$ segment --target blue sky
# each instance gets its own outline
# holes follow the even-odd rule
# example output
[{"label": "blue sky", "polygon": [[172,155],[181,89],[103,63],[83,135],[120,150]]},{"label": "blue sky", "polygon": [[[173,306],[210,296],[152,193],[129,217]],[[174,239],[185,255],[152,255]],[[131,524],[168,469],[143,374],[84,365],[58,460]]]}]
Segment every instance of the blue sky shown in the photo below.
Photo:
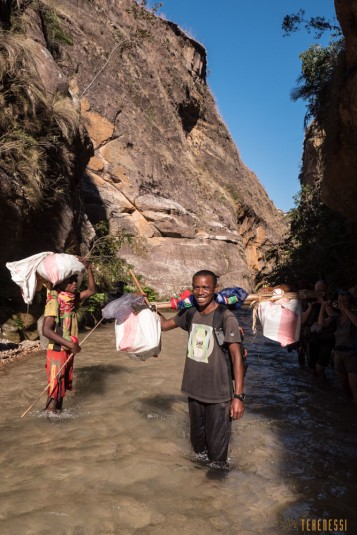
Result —
[{"label": "blue sky", "polygon": [[[281,26],[284,16],[305,8],[307,18],[318,15],[333,18],[335,13],[333,0],[162,0],[163,4],[158,13],[176,23],[192,37],[205,46],[208,58],[208,84],[215,98],[218,109],[237,146],[244,164],[256,174],[276,206],[286,212],[294,206],[293,196],[300,190],[298,178],[303,146],[305,105],[302,101],[291,102],[290,93],[300,73],[299,54],[316,41],[303,30],[288,37],[283,37]],[[325,38],[321,44],[328,44]]]}]

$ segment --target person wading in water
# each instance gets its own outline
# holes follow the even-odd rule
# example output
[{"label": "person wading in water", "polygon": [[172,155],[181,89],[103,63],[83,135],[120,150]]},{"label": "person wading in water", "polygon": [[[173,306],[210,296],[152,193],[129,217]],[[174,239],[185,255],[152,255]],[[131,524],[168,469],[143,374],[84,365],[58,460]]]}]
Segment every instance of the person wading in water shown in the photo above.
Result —
[{"label": "person wading in water", "polygon": [[[62,409],[63,399],[67,390],[72,390],[73,370],[73,355],[81,351],[78,341],[78,325],[76,311],[80,302],[96,293],[96,286],[90,263],[84,258],[78,257],[85,267],[88,280],[88,288],[82,292],[78,292],[77,283],[78,276],[74,274],[56,285],[52,291],[48,293],[44,316],[43,335],[49,339],[46,361],[46,368],[48,383],[48,397],[45,410],[52,412]],[[72,353],[72,357],[58,376],[59,371]]]},{"label": "person wading in water", "polygon": [[173,319],[167,319],[160,315],[162,331],[166,331],[179,327],[189,331],[189,338],[181,391],[188,395],[188,402],[190,422],[190,441],[198,459],[210,461],[212,466],[226,468],[231,426],[231,421],[242,417],[244,412],[244,368],[240,345],[242,341],[238,320],[230,310],[224,310],[223,323],[224,342],[227,344],[235,378],[233,391],[232,379],[222,347],[218,342],[214,330],[214,314],[219,305],[215,302],[214,297],[217,290],[217,276],[211,271],[203,270],[196,273],[193,277],[193,292],[197,305],[189,327],[187,323],[187,313],[189,309],[182,310]]}]

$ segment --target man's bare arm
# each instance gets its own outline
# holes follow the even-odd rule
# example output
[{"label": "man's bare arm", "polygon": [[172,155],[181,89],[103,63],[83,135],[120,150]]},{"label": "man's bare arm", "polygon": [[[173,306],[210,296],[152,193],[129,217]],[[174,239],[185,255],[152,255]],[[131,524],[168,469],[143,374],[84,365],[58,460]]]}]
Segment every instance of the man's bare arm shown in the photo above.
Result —
[{"label": "man's bare arm", "polygon": [[[233,343],[229,345],[229,352],[233,367],[233,371],[235,379],[234,381],[235,385],[234,394],[244,394],[244,366],[241,348],[241,345],[238,343]],[[231,402],[230,415],[232,419],[239,419],[243,416],[244,410],[244,402],[243,402],[236,398],[233,398]]]}]

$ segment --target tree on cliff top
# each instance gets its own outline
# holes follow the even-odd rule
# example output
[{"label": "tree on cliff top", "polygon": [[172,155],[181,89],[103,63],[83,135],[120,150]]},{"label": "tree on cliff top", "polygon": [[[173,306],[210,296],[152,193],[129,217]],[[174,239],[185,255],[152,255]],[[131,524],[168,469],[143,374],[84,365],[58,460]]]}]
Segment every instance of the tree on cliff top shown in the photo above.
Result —
[{"label": "tree on cliff top", "polygon": [[324,17],[318,16],[307,19],[305,17],[305,10],[300,9],[297,13],[285,16],[283,20],[282,27],[285,37],[300,30],[302,25],[308,33],[314,33],[314,39],[320,39],[325,32],[329,32],[332,39],[340,39],[342,36],[342,32],[340,26],[328,20]]},{"label": "tree on cliff top", "polygon": [[300,54],[301,64],[301,73],[297,80],[297,86],[291,91],[291,97],[294,101],[301,99],[306,101],[307,111],[305,118],[304,126],[306,127],[308,122],[311,118],[318,118],[318,114],[323,100],[323,94],[329,83],[336,67],[341,50],[344,48],[344,41],[341,28],[335,23],[328,20],[324,17],[318,16],[305,19],[305,11],[301,9],[297,13],[285,16],[282,25],[284,36],[288,36],[298,31],[303,27],[309,34],[313,34],[315,39],[320,39],[324,33],[328,33],[330,41],[328,45],[324,47],[319,44],[313,44],[305,51]]}]

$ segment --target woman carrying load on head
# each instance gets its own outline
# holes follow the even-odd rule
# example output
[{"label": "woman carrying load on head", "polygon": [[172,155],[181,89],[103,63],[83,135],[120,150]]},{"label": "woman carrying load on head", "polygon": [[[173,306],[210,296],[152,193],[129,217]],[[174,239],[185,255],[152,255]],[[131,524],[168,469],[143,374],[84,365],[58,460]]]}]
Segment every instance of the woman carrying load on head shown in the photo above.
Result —
[{"label": "woman carrying load on head", "polygon": [[[43,335],[49,339],[46,361],[46,368],[48,383],[48,397],[45,409],[53,413],[62,409],[63,399],[67,390],[72,390],[73,370],[73,362],[74,354],[78,353],[81,349],[78,343],[78,325],[76,313],[79,303],[96,292],[96,286],[90,263],[84,258],[78,257],[85,267],[88,281],[88,288],[82,292],[78,292],[77,283],[78,275],[72,275],[56,285],[48,295],[44,314]],[[73,355],[60,373],[59,372],[68,359],[72,352]]]}]

